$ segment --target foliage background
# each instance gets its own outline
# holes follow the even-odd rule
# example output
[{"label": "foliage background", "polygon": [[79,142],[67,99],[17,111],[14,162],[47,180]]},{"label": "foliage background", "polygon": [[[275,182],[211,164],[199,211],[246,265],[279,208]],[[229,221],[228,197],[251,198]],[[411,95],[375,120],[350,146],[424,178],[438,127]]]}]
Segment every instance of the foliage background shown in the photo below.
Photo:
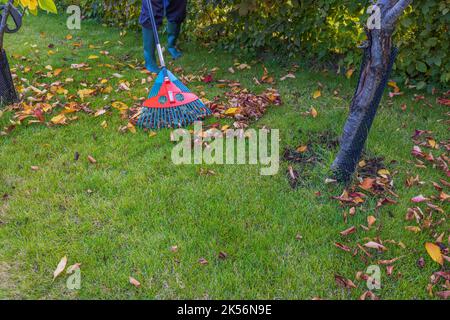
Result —
[{"label": "foliage background", "polygon": [[[365,11],[371,1],[337,0],[191,0],[189,6],[190,15],[185,28],[188,35],[200,41],[218,46],[224,50],[243,52],[259,56],[269,55],[284,59],[288,55],[292,60],[300,58],[304,61],[322,63],[330,61],[337,62],[340,71],[353,67],[359,63],[361,53],[357,46],[365,37],[363,26],[367,18]],[[396,42],[402,49],[395,65],[397,80],[410,81],[420,89],[439,83],[445,86],[450,79],[449,46],[448,38],[450,15],[450,0],[415,0],[402,19],[396,33]],[[139,28],[138,19],[142,0],[123,1],[119,0],[63,0],[62,3],[78,4],[82,7],[87,18],[98,18],[106,23],[124,28]]]}]

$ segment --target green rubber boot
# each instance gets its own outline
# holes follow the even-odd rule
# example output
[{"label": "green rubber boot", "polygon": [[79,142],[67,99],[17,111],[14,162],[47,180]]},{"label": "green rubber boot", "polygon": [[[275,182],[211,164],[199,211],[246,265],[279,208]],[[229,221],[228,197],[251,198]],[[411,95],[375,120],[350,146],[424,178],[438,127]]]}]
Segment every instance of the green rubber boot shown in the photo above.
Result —
[{"label": "green rubber boot", "polygon": [[160,70],[156,62],[156,58],[155,51],[156,47],[154,38],[153,29],[142,27],[143,33],[143,44],[144,50],[145,66],[147,70],[154,73],[158,73]]},{"label": "green rubber boot", "polygon": [[181,23],[176,23],[168,22],[167,28],[168,38],[168,51],[174,59],[179,59],[182,55],[182,54],[176,47],[177,40],[179,36],[181,29]]}]

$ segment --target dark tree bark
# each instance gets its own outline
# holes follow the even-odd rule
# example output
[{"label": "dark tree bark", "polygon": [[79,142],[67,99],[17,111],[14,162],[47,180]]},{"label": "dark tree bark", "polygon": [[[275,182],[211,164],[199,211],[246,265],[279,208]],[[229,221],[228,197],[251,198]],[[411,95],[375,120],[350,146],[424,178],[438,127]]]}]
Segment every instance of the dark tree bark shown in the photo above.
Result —
[{"label": "dark tree bark", "polygon": [[338,180],[342,182],[346,182],[350,180],[353,173],[360,158],[372,124],[374,119],[396,56],[397,49],[392,45],[392,35],[397,21],[403,12],[412,2],[412,0],[378,0],[376,4],[381,10],[381,29],[366,29],[368,39],[365,43],[364,48],[364,57],[360,72],[360,76],[356,91],[351,103],[349,116],[345,124],[340,144],[340,150],[331,168]]}]

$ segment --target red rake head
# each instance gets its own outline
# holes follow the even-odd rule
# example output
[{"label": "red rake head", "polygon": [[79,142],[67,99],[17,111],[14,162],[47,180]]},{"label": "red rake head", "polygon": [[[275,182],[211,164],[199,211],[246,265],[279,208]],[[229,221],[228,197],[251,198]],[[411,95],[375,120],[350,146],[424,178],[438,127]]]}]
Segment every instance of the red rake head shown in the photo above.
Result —
[{"label": "red rake head", "polygon": [[148,99],[144,101],[143,106],[150,108],[170,108],[177,107],[191,103],[199,99],[195,94],[191,93],[182,92],[176,85],[172,83],[168,77],[166,77],[157,95]]}]

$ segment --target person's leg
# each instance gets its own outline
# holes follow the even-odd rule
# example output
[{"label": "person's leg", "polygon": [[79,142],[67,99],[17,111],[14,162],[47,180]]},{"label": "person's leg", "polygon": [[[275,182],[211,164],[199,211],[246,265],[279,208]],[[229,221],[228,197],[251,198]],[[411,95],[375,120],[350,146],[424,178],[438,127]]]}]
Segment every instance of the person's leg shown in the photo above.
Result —
[{"label": "person's leg", "polygon": [[177,42],[181,29],[181,23],[185,20],[186,16],[187,6],[187,0],[169,0],[169,4],[167,8],[166,13],[168,21],[167,31],[168,35],[168,50],[172,57],[175,59],[179,58],[182,54],[176,47]]},{"label": "person's leg", "polygon": [[[140,18],[140,24],[142,25],[143,37],[144,56],[145,60],[145,66],[148,71],[157,73],[160,70],[156,61],[156,57],[155,52],[156,47],[153,30],[151,25],[149,8],[147,6],[147,0],[142,0],[142,8]],[[151,0],[152,7],[154,14],[157,26],[158,29],[162,24],[164,13],[164,8],[160,0]]]}]

